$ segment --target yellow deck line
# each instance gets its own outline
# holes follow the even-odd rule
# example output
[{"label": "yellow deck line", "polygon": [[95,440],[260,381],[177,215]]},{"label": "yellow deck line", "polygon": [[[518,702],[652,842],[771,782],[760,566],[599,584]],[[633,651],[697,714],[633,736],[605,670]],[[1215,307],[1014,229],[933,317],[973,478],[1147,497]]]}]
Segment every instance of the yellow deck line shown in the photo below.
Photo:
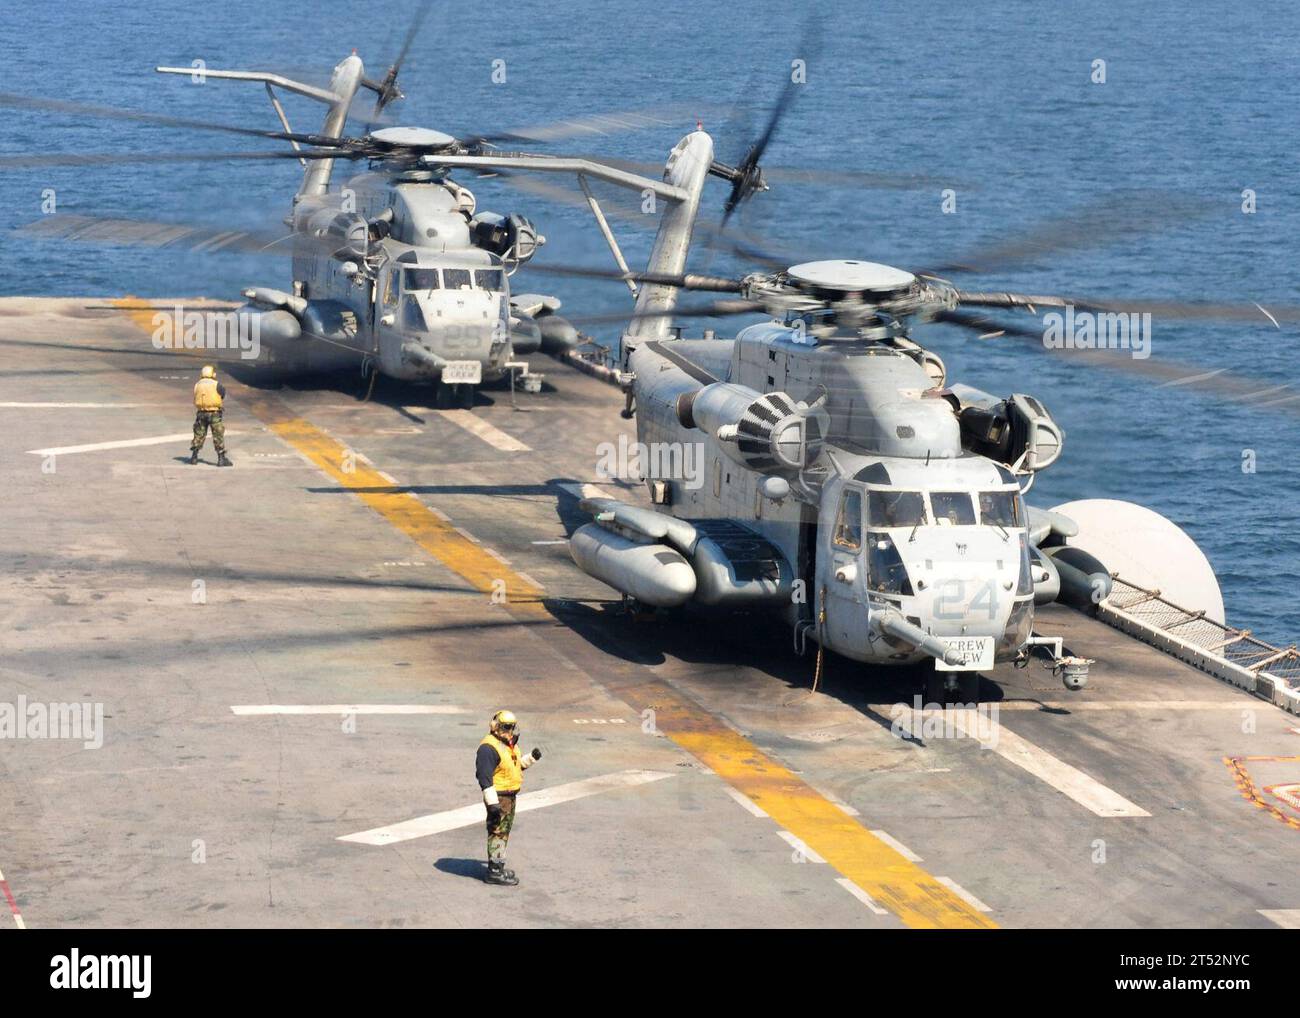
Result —
[{"label": "yellow deck line", "polygon": [[437,560],[482,592],[491,594],[499,590],[513,607],[531,604],[541,611],[542,590],[456,530],[452,524],[433,512],[412,493],[395,491],[392,483],[337,441],[304,419],[292,417],[265,399],[242,400],[242,404],[266,424],[271,432],[308,459],[335,482],[344,487]]},{"label": "yellow deck line", "polygon": [[[806,782],[699,706],[679,695],[663,682],[652,680],[633,686],[621,686],[610,690],[638,708],[654,707],[656,728],[738,791],[747,796],[776,822],[911,928],[996,928],[991,920],[810,787]],[[463,536],[411,493],[394,492],[392,483],[319,428],[293,415],[277,400],[252,395],[240,401],[276,435],[476,589],[490,593],[496,581],[504,580],[511,611],[534,618],[546,613],[541,590]],[[139,311],[127,313],[140,327],[149,327],[152,319]]]}]

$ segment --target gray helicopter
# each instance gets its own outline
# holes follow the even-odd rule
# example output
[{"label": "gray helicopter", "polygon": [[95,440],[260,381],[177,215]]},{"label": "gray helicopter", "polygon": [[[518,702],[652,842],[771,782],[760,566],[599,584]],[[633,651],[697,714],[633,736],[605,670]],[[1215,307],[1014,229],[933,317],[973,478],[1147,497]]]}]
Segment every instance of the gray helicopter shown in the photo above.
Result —
[{"label": "gray helicopter", "polygon": [[[665,213],[645,273],[534,265],[561,274],[632,281],[643,285],[621,343],[620,381],[637,424],[637,477],[645,482],[653,509],[599,496],[579,503],[594,520],[572,533],[568,547],[577,566],[638,604],[659,608],[780,612],[794,631],[797,649],[808,639],[851,660],[880,666],[932,660],[952,690],[960,673],[984,671],[1000,661],[1044,657],[1069,690],[1083,689],[1092,661],[1066,652],[1059,639],[1034,634],[1035,605],[1059,601],[1086,609],[1106,597],[1118,568],[1160,588],[1184,590],[1211,618],[1224,616],[1217,580],[1205,557],[1176,525],[1144,507],[1102,498],[1038,510],[1023,501],[1037,474],[1060,460],[1065,432],[1037,398],[1020,392],[1001,398],[948,380],[943,360],[907,335],[911,322],[944,321],[987,331],[989,323],[964,308],[1112,307],[1059,297],[964,291],[936,275],[854,260],[807,262],[732,279],[684,273],[702,189],[714,167],[712,138],[701,130],[681,140],[664,176],[689,196]],[[771,317],[728,338],[686,338],[670,319],[759,313]],[[755,148],[734,177],[726,213],[764,186]],[[676,307],[682,290],[736,294],[707,307]],[[1191,317],[1238,317],[1232,308],[1188,306]]]},{"label": "gray helicopter", "polygon": [[[524,215],[478,211],[474,193],[450,176],[456,167],[492,177],[515,169],[573,173],[676,196],[666,185],[589,160],[498,150],[505,141],[552,141],[562,137],[640,128],[664,121],[641,114],[609,114],[532,129],[459,139],[436,130],[378,125],[388,103],[404,97],[395,83],[428,7],[421,5],[398,57],[381,82],[369,79],[355,51],[334,68],[327,87],[319,87],[272,72],[160,66],[158,72],[263,83],[284,131],[267,131],[24,96],[0,95],[0,106],[123,119],[288,142],[289,150],[235,153],[180,153],[4,157],[2,166],[237,159],[300,160],[305,173],[285,222],[288,233],[265,234],[64,214],[51,215],[25,228],[33,233],[82,241],[290,255],[292,284],[283,289],[255,285],[242,291],[247,303],[234,314],[239,336],[255,334],[256,365],[287,374],[351,369],[435,385],[438,405],[472,403],[475,386],[529,372],[520,357],[538,351],[560,355],[580,343],[579,331],[557,313],[561,301],[548,294],[511,294],[509,276],[532,258],[546,239]],[[319,133],[293,132],[276,90],[305,97],[328,107]],[[377,94],[363,137],[344,136],[347,120],[362,89]],[[331,185],[337,160],[369,162],[368,170]]]}]

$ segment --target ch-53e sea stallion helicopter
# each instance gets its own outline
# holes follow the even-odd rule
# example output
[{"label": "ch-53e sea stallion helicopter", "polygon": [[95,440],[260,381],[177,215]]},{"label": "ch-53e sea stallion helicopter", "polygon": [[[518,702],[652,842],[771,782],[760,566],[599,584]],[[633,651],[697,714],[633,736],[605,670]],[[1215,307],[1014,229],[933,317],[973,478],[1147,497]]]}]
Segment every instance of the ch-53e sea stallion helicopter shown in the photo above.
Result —
[{"label": "ch-53e sea stallion helicopter", "polygon": [[[638,603],[658,607],[782,612],[799,647],[806,638],[858,662],[883,665],[932,660],[954,689],[959,674],[1042,653],[1070,690],[1084,687],[1090,661],[1063,651],[1060,640],[1033,635],[1034,605],[1060,600],[1083,608],[1106,597],[1115,571],[1173,591],[1221,622],[1224,606],[1212,569],[1192,540],[1170,521],[1141,506],[1110,500],[1086,500],[1045,510],[1025,507],[1023,493],[1062,454],[1064,433],[1039,400],[1020,392],[1002,398],[948,381],[943,361],[907,336],[912,322],[945,321],[989,332],[989,322],[964,308],[1116,307],[1061,298],[963,291],[941,277],[857,260],[818,261],[760,271],[735,279],[683,273],[702,187],[713,165],[713,140],[701,130],[681,140],[664,176],[690,196],[664,214],[646,273],[537,265],[534,270],[637,282],[643,285],[622,342],[620,379],[637,432],[652,510],[605,497],[584,499],[580,506],[595,519],[570,535],[570,555],[583,570]],[[684,339],[671,317],[770,314],[730,339]],[[675,296],[682,290],[738,294],[738,299],[678,309]],[[735,176],[726,212],[763,185],[760,171]],[[1191,317],[1243,317],[1235,307],[1161,307]],[[704,471],[683,469],[693,453]]]},{"label": "ch-53e sea stallion helicopter", "polygon": [[[282,233],[267,234],[56,213],[26,228],[29,232],[96,243],[186,247],[206,251],[253,251],[292,256],[292,283],[284,289],[253,285],[242,292],[248,303],[235,312],[238,332],[256,334],[257,364],[287,374],[361,368],[398,379],[434,383],[439,404],[472,402],[474,386],[528,367],[515,359],[538,350],[559,354],[579,343],[578,331],[556,313],[560,300],[548,295],[510,293],[509,278],[546,240],[525,216],[478,211],[473,193],[449,175],[458,167],[491,174],[507,169],[576,172],[595,178],[634,179],[618,170],[592,161],[496,151],[497,142],[546,141],[643,127],[664,121],[646,114],[610,114],[536,128],[459,139],[432,129],[379,126],[359,137],[343,136],[349,113],[363,88],[377,95],[366,126],[378,124],[387,104],[403,96],[395,83],[427,8],[421,5],[398,57],[381,82],[368,79],[356,51],[335,66],[327,87],[319,87],[272,72],[160,66],[158,72],[263,83],[284,130],[269,131],[30,97],[0,94],[0,106],[120,119],[289,142],[290,150],[236,153],[149,153],[41,155],[0,158],[0,168],[138,162],[298,159],[306,169]],[[328,109],[319,133],[292,132],[276,89],[324,103]],[[370,169],[330,188],[336,160],[368,160]],[[670,194],[661,181],[651,186]]]}]

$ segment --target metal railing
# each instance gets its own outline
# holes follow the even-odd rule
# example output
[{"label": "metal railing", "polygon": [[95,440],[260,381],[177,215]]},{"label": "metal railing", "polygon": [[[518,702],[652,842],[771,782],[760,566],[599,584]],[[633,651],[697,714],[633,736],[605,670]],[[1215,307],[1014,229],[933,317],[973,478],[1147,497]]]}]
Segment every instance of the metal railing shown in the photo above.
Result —
[{"label": "metal railing", "polygon": [[1158,647],[1292,711],[1300,712],[1300,654],[1295,645],[1281,649],[1254,636],[1248,630],[1240,630],[1208,618],[1203,611],[1190,611],[1170,601],[1157,590],[1149,590],[1115,576],[1110,594],[1099,604],[1099,617]]}]

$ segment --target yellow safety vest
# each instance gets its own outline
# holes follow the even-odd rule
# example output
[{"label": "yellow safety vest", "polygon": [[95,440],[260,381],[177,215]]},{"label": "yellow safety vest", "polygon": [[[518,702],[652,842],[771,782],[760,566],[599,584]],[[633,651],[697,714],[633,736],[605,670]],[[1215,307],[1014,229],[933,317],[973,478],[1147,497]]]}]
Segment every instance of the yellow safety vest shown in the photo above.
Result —
[{"label": "yellow safety vest", "polygon": [[493,774],[493,786],[497,792],[518,792],[522,785],[522,766],[518,752],[515,747],[509,746],[490,733],[481,741],[480,745],[490,745],[497,751],[499,759],[498,765]]},{"label": "yellow safety vest", "polygon": [[218,382],[214,379],[200,379],[194,387],[194,400],[196,408],[201,411],[217,411],[222,409],[223,401],[217,388]]}]

